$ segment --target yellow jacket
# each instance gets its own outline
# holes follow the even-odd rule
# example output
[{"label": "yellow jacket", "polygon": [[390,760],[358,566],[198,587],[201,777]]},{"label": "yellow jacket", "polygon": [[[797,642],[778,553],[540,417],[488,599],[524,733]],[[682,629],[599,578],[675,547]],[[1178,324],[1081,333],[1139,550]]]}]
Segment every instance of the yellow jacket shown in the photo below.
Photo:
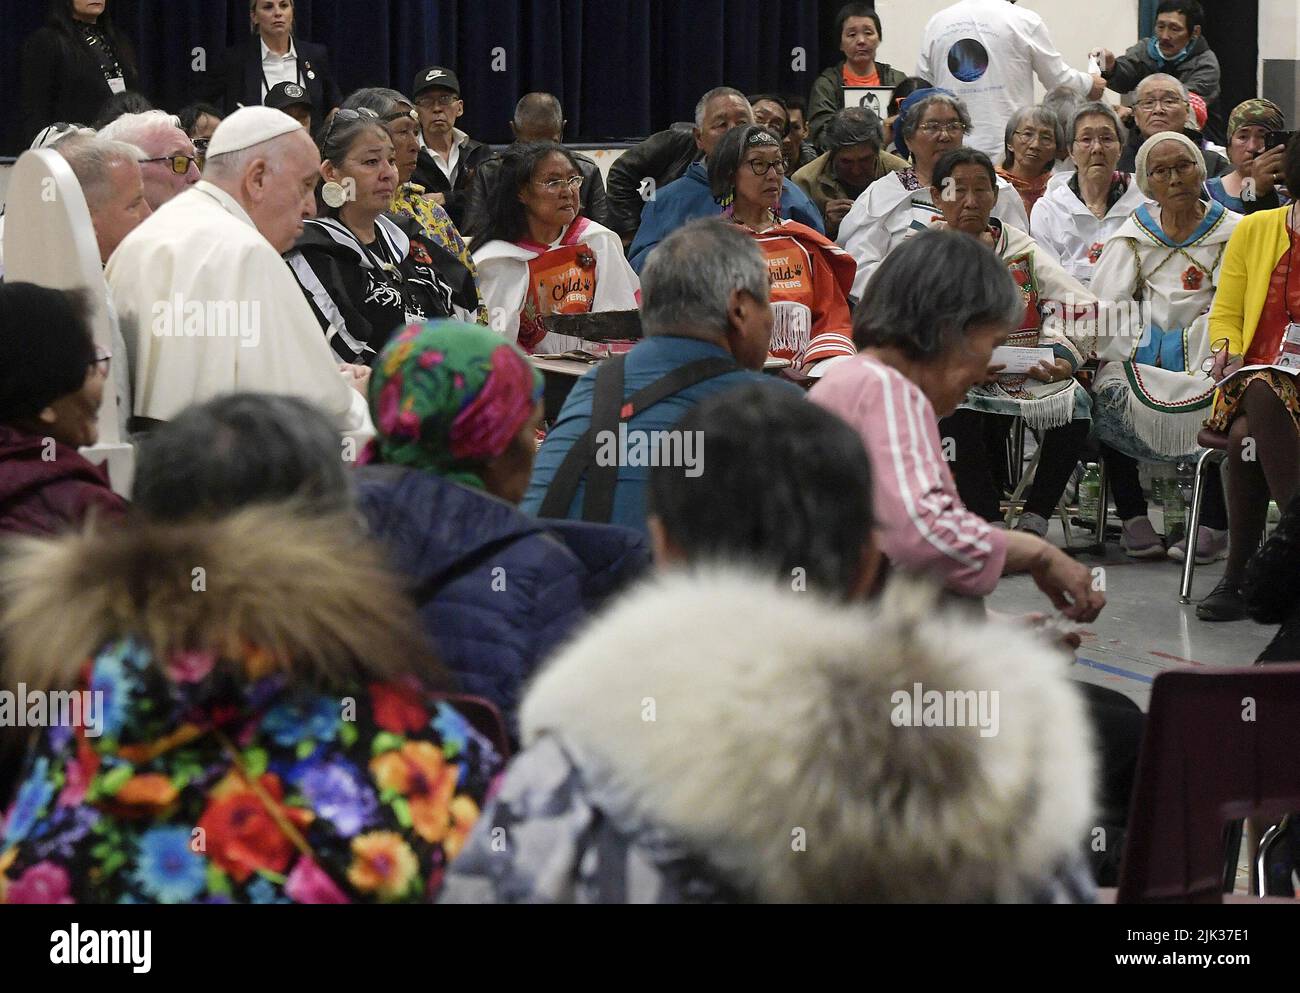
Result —
[{"label": "yellow jacket", "polygon": [[1280,260],[1289,249],[1287,226],[1288,206],[1247,215],[1239,224],[1226,247],[1209,323],[1211,345],[1227,338],[1229,354],[1244,356],[1249,348],[1266,301],[1271,276]]}]

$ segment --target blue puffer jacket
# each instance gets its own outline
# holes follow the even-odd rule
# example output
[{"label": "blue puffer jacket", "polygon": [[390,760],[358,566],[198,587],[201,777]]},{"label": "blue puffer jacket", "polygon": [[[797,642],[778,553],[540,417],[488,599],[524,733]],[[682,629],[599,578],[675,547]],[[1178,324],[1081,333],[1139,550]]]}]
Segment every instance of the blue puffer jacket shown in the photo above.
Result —
[{"label": "blue puffer jacket", "polygon": [[458,675],[464,692],[491,700],[501,711],[514,734],[516,711],[523,683],[600,603],[645,572],[651,559],[644,535],[620,526],[534,519],[503,500],[428,473],[392,466],[368,466],[356,470],[357,498],[372,535],[388,548],[394,568],[408,578],[426,628],[444,663]]}]

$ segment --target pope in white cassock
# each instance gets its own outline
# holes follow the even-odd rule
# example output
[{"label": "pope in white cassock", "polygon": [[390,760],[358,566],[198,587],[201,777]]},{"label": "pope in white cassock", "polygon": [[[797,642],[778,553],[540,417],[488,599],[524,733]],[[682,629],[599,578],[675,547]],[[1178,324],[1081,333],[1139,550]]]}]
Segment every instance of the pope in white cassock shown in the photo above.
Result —
[{"label": "pope in white cassock", "polygon": [[109,260],[105,274],[126,338],[133,371],[135,416],[160,421],[170,420],[186,407],[224,393],[250,391],[299,396],[321,407],[341,433],[360,440],[374,434],[360,380],[340,368],[281,253],[292,247],[307,218],[314,216],[320,159],[314,143],[297,121],[280,111],[260,106],[240,109],[221,123],[211,140],[202,181],[170,200],[125,238]]}]

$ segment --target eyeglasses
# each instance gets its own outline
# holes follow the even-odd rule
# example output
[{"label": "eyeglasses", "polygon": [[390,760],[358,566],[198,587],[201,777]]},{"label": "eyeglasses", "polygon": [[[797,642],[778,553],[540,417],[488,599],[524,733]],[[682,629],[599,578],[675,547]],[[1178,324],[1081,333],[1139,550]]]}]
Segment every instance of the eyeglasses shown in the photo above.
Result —
[{"label": "eyeglasses", "polygon": [[205,153],[209,146],[210,138],[199,137],[192,140],[196,151],[200,153]]},{"label": "eyeglasses", "polygon": [[1105,148],[1109,148],[1118,144],[1118,140],[1113,134],[1105,134],[1098,136],[1082,136],[1075,139],[1075,144],[1086,146],[1099,146]]},{"label": "eyeglasses", "polygon": [[460,99],[459,95],[452,93],[444,93],[436,96],[428,97],[419,97],[416,101],[416,106],[423,109],[432,109],[445,107],[450,105]]},{"label": "eyeglasses", "polygon": [[112,355],[107,350],[100,346],[96,345],[94,349],[95,358],[88,365],[93,367],[98,371],[101,376],[107,376]]},{"label": "eyeglasses", "polygon": [[1013,132],[1013,136],[1027,143],[1032,143],[1036,140],[1040,143],[1045,145],[1049,144],[1056,145],[1056,137],[1053,132],[1022,130]]},{"label": "eyeglasses", "polygon": [[1163,97],[1161,98],[1150,98],[1144,99],[1135,103],[1135,107],[1142,110],[1147,111],[1154,109],[1158,106],[1164,109],[1174,109],[1181,105],[1185,105],[1187,101],[1180,97]]},{"label": "eyeglasses", "polygon": [[928,136],[935,136],[941,134],[957,135],[965,132],[965,126],[960,122],[936,123],[938,122],[927,122],[918,126],[917,130],[922,133]]},{"label": "eyeglasses", "polygon": [[336,111],[330,121],[321,142],[322,146],[328,143],[331,136],[338,123],[359,120],[365,118],[379,121],[378,113],[368,108],[361,108],[357,109],[341,109]]},{"label": "eyeglasses", "polygon": [[1148,171],[1148,176],[1161,182],[1168,182],[1172,177],[1175,172],[1181,178],[1186,178],[1198,170],[1195,162],[1185,160],[1172,166],[1161,166]]},{"label": "eyeglasses", "polygon": [[584,176],[579,175],[564,179],[557,179],[546,182],[538,182],[534,184],[548,193],[559,195],[564,192],[577,192],[581,187],[584,181]]},{"label": "eyeglasses", "polygon": [[191,163],[197,163],[197,158],[185,155],[176,155],[172,156],[154,158],[139,160],[143,163],[165,162],[169,164],[172,172],[178,175],[184,175],[188,173]]},{"label": "eyeglasses", "polygon": [[775,170],[778,175],[784,176],[786,172],[786,167],[783,160],[779,159],[768,162],[764,162],[760,160],[755,159],[753,160],[747,160],[746,163],[754,175],[760,177],[767,175],[770,171]]}]

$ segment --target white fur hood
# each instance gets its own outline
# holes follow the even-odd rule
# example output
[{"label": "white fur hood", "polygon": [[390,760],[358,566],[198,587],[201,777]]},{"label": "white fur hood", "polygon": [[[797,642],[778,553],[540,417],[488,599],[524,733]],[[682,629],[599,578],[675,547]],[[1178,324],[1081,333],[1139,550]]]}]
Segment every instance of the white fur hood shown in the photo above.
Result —
[{"label": "white fur hood", "polygon": [[[572,758],[619,822],[661,826],[744,890],[765,901],[1024,901],[1078,854],[1093,820],[1095,763],[1090,729],[1064,658],[1020,628],[940,611],[931,588],[896,580],[873,608],[849,608],[732,570],[713,570],[660,577],[618,603],[538,675],[520,709],[525,744],[553,734]],[[978,726],[895,726],[902,713],[919,713],[896,694],[914,694],[917,683],[925,690],[997,691],[997,733],[986,737]]]}]

